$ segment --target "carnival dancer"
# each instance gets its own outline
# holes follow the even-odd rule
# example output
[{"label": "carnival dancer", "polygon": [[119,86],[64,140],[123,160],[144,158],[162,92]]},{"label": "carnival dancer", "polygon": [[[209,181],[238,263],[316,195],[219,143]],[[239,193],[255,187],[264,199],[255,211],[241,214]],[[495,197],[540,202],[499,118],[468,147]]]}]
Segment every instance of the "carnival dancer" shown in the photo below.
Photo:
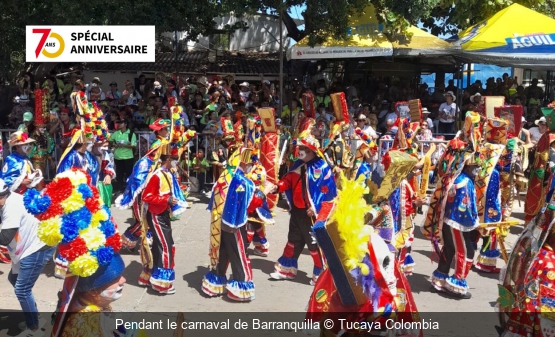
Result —
[{"label": "carnival dancer", "polygon": [[[306,318],[321,322],[339,320],[351,322],[352,329],[342,331],[339,321],[332,327],[325,325],[321,332],[321,336],[357,335],[363,331],[354,328],[364,322],[367,327],[364,332],[370,335],[380,335],[385,329],[385,320],[408,322],[420,321],[410,287],[394,257],[394,247],[386,242],[378,233],[378,228],[365,225],[364,217],[373,209],[363,200],[364,188],[362,175],[357,181],[347,178],[341,172],[338,195],[332,207],[326,207],[320,214],[313,229],[319,245],[325,255],[328,266],[317,281],[309,302]],[[422,336],[422,330],[401,328],[387,330],[388,336]],[[389,239],[393,238],[393,228],[389,229]],[[371,325],[371,321],[381,323]]]},{"label": "carnival dancer", "polygon": [[[473,245],[472,231],[479,226],[478,210],[476,202],[476,193],[474,185],[474,180],[480,169],[475,160],[474,153],[466,159],[462,172],[456,176],[454,182],[447,191],[443,223],[441,227],[441,232],[443,247],[439,256],[438,268],[433,272],[431,281],[433,290],[442,291],[454,297],[465,299],[471,299],[466,278],[472,266],[475,251]],[[453,276],[449,276],[449,270],[454,258],[455,268]]]},{"label": "carnival dancer", "polygon": [[[34,139],[28,137],[27,134],[18,131],[11,134],[8,142],[12,149],[11,154],[7,156],[0,176],[11,191],[16,193],[23,194],[28,188],[32,188],[38,185],[42,180],[42,172],[34,168],[32,163],[29,159],[28,155],[30,152],[35,141]],[[0,263],[10,263],[11,261],[6,246],[0,246]]]},{"label": "carnival dancer", "polygon": [[[502,204],[500,182],[501,182],[499,168],[497,165],[500,158],[507,143],[507,132],[508,122],[495,118],[488,118],[483,128],[485,132],[485,142],[481,145],[479,150],[481,154],[479,163],[481,167],[480,173],[476,178],[475,183],[477,195],[478,213],[480,218],[480,222],[484,224],[501,222],[503,218]],[[479,231],[483,239],[483,243],[475,267],[480,271],[490,273],[499,273],[500,269],[496,265],[497,259],[501,254],[497,246],[497,239],[500,234],[496,229],[488,230],[481,228]]]},{"label": "carnival dancer", "polygon": [[264,191],[265,187],[268,186],[266,178],[267,178],[266,171],[258,160],[258,156],[256,154],[252,156],[252,167],[246,176],[255,184],[255,190],[253,200],[248,209],[247,238],[248,244],[253,243],[254,247],[253,253],[256,255],[268,257],[270,245],[266,237],[266,225],[275,223],[274,222],[271,211],[267,201],[267,197]]},{"label": "carnival dancer", "polygon": [[59,295],[59,301],[54,318],[52,337],[74,337],[86,335],[103,336],[117,332],[116,336],[133,336],[132,331],[116,330],[115,321],[104,313],[112,310],[110,304],[121,297],[125,280],[121,275],[126,267],[119,253],[121,246],[121,238],[108,208],[103,204],[96,188],[90,184],[90,178],[85,171],[78,169],[71,169],[60,174],[40,192],[33,190],[28,191],[24,196],[25,206],[28,212],[39,218],[38,237],[48,246],[53,247],[57,246],[62,255],[69,260],[69,271]]},{"label": "carnival dancer", "polygon": [[27,134],[18,131],[11,134],[8,143],[12,149],[12,153],[6,157],[2,172],[1,177],[12,192],[22,194],[29,188],[33,188],[41,181],[43,176],[42,172],[34,167],[28,156],[31,151],[36,140],[29,138]]},{"label": "carnival dancer", "polygon": [[116,206],[121,209],[126,209],[132,206],[135,223],[129,226],[125,231],[122,238],[124,247],[131,250],[135,248],[137,243],[141,236],[141,211],[142,203],[141,194],[145,186],[148,174],[154,171],[160,157],[160,147],[168,144],[169,127],[171,127],[171,121],[166,119],[158,119],[148,127],[154,131],[156,138],[147,153],[135,163],[131,174],[126,181],[126,186],[122,195],[118,197],[115,201]]},{"label": "carnival dancer", "polygon": [[142,200],[147,206],[146,222],[153,238],[151,250],[146,243],[145,225],[142,232],[142,247],[141,256],[143,263],[143,270],[139,278],[139,285],[146,286],[150,285],[161,294],[175,294],[174,284],[175,276],[174,266],[175,250],[170,218],[180,214],[186,209],[187,205],[185,198],[175,177],[169,169],[176,167],[183,147],[178,147],[171,143],[161,147],[162,153],[160,157],[160,167],[153,172],[147,179],[145,187],[142,193]]},{"label": "carnival dancer", "polygon": [[[210,296],[220,296],[227,290],[227,296],[231,299],[237,301],[250,301],[255,299],[255,286],[253,282],[250,260],[247,254],[248,239],[246,225],[248,221],[248,213],[252,212],[252,208],[260,207],[260,199],[255,196],[257,188],[253,181],[249,179],[247,174],[252,167],[252,149],[242,148],[240,156],[240,162],[229,185],[223,209],[221,228],[221,241],[219,249],[219,258],[216,269],[210,271],[203,277],[202,288],[203,292]],[[231,266],[233,279],[227,280],[226,273],[229,265]]]},{"label": "carnival dancer", "polygon": [[98,158],[100,162],[99,178],[97,184],[97,188],[104,203],[107,207],[111,207],[113,190],[112,186],[112,182],[116,175],[112,158],[109,152],[109,141],[102,142],[96,143],[93,152]]},{"label": "carnival dancer", "polygon": [[296,277],[298,265],[298,259],[306,244],[314,261],[313,275],[310,283],[314,285],[323,268],[322,257],[316,243],[310,233],[315,220],[324,203],[331,202],[337,193],[334,176],[330,168],[323,159],[318,141],[312,136],[308,136],[297,141],[299,158],[289,172],[278,183],[277,192],[285,192],[290,208],[291,215],[289,224],[288,241],[282,255],[275,264],[275,271],[269,275],[274,279],[281,280],[286,279],[290,280]]},{"label": "carnival dancer", "polygon": [[47,130],[47,126],[50,119],[49,98],[48,90],[44,89],[35,89],[35,114],[33,120],[27,126],[28,134],[36,140],[29,156],[35,168],[40,169],[43,174],[46,172],[47,162],[52,163],[52,155],[55,145],[55,141],[50,135],[50,130]]},{"label": "carnival dancer", "polygon": [[[75,97],[76,105],[76,111],[80,117],[80,129],[73,129],[73,135],[71,140],[61,157],[58,164],[56,175],[75,169],[81,169],[86,172],[91,180],[91,185],[96,187],[100,176],[101,166],[101,160],[92,152],[95,144],[107,142],[108,136],[108,129],[101,110],[95,103],[88,103],[85,97]],[[67,271],[68,260],[59,254],[55,257],[55,277],[64,279]]]}]

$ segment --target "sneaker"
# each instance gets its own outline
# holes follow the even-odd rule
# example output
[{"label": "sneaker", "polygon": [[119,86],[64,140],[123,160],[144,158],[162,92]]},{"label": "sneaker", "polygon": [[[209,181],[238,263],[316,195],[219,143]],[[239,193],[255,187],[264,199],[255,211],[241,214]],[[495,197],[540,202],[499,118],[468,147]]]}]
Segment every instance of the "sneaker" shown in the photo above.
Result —
[{"label": "sneaker", "polygon": [[270,277],[275,280],[291,280],[295,278],[295,276],[291,274],[289,274],[285,275],[277,272],[274,272],[270,274]]},{"label": "sneaker", "polygon": [[44,335],[44,331],[40,329],[38,329],[34,331],[27,329],[23,331],[18,335],[15,337],[43,337]]},{"label": "sneaker", "polygon": [[[38,315],[39,321],[39,323],[38,328],[41,329],[45,326],[46,322],[46,319],[42,318],[40,314]],[[18,323],[18,328],[23,331],[27,329],[27,326],[25,321]]]}]

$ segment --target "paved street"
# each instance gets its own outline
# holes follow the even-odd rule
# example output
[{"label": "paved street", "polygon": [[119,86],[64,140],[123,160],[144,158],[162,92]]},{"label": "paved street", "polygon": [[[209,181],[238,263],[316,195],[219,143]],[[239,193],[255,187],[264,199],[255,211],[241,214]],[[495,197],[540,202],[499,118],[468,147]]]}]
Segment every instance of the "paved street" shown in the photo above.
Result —
[{"label": "paved street", "polygon": [[[208,260],[209,214],[206,210],[207,197],[200,196],[200,201],[191,203],[191,207],[180,220],[172,223],[176,249],[176,295],[160,296],[151,290],[138,286],[137,281],[141,268],[139,254],[123,251],[123,256],[127,266],[124,275],[127,281],[123,297],[114,304],[114,311],[131,312],[246,312],[303,312],[306,308],[308,299],[313,288],[309,283],[312,270],[312,260],[306,249],[299,261],[299,272],[295,281],[274,281],[269,279],[268,275],[273,269],[274,262],[281,254],[286,241],[289,214],[281,209],[276,209],[276,224],[268,228],[268,238],[271,244],[269,257],[265,258],[251,255],[251,259],[256,287],[256,300],[250,303],[235,303],[223,298],[207,298],[200,290],[202,277],[207,271]],[[454,300],[429,292],[429,277],[438,264],[430,262],[432,249],[429,243],[424,240],[417,229],[417,235],[413,245],[413,256],[416,262],[415,273],[409,279],[419,312],[492,312],[497,296],[497,275],[478,274],[472,271],[468,279],[473,297],[469,300]],[[62,281],[53,276],[53,262],[45,268],[34,288],[34,292],[39,309],[44,312],[56,310],[57,292],[62,286]],[[10,265],[0,264],[1,309],[19,311],[20,306],[7,279]],[[113,207],[112,211],[122,233],[131,220],[131,211],[122,211]],[[507,241],[510,247],[522,227],[514,227]],[[516,201],[513,216],[522,218],[522,209]],[[416,222],[419,226],[424,217],[418,215]],[[0,330],[0,336],[6,336],[6,330]]]}]

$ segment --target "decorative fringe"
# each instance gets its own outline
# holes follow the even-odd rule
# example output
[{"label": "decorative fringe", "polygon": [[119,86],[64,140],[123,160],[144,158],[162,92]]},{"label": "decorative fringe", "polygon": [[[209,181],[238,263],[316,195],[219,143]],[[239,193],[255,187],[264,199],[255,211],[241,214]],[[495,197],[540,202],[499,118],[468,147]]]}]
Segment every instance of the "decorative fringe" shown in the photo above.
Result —
[{"label": "decorative fringe", "polygon": [[437,270],[435,270],[432,275],[431,280],[432,287],[433,286],[438,290],[442,290],[445,285],[446,280],[448,277],[448,275]]},{"label": "decorative fringe", "polygon": [[227,282],[226,288],[228,291],[228,296],[232,299],[240,301],[250,301],[255,299],[255,286],[253,281],[239,281],[232,279]]},{"label": "decorative fringe", "polygon": [[209,296],[216,296],[224,294],[227,281],[226,276],[220,276],[216,275],[213,271],[209,271],[204,277],[202,283],[202,288],[203,292]]},{"label": "decorative fringe", "polygon": [[150,282],[153,288],[158,291],[164,291],[169,290],[172,286],[174,282],[175,278],[175,272],[173,269],[169,269],[157,267],[155,267],[150,278]]},{"label": "decorative fringe", "polygon": [[296,276],[298,267],[298,262],[296,259],[292,258],[288,258],[284,256],[281,256],[278,260],[275,265],[275,268],[276,272],[280,273],[280,274],[292,276]]},{"label": "decorative fringe", "polygon": [[455,278],[454,276],[449,276],[445,281],[445,287],[452,292],[460,294],[466,294],[468,290],[468,286],[466,280],[462,279]]}]

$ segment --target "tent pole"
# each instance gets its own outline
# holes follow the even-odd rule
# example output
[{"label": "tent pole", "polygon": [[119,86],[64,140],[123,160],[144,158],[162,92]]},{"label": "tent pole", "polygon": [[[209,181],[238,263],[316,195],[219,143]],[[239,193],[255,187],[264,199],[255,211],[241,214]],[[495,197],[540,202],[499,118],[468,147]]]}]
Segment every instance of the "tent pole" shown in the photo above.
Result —
[{"label": "tent pole", "polygon": [[471,78],[470,80],[471,74],[472,63],[468,63],[467,66],[467,89],[470,88],[471,82]]}]

